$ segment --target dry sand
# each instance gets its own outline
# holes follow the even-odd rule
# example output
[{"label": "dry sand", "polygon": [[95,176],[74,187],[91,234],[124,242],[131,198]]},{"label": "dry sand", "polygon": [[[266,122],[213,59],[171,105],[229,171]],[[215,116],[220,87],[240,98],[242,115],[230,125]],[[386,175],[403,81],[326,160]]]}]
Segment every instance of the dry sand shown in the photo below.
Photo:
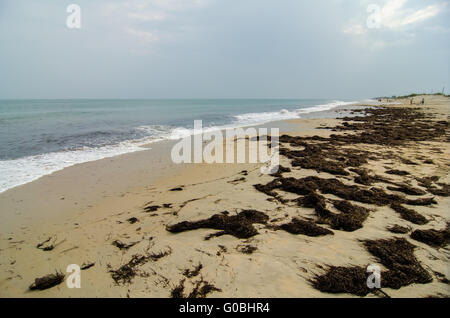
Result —
[{"label": "dry sand", "polygon": [[[170,163],[169,157],[151,157],[155,151],[150,150],[71,167],[33,182],[0,194],[0,206],[2,217],[0,228],[0,297],[170,297],[176,287],[183,286],[182,292],[186,297],[197,287],[211,297],[357,297],[347,293],[332,294],[322,292],[312,287],[309,280],[326,272],[326,266],[363,266],[380,263],[362,245],[360,240],[373,240],[403,237],[416,246],[414,256],[433,278],[432,283],[408,285],[399,289],[383,288],[384,292],[392,297],[450,296],[450,286],[437,272],[450,279],[448,245],[438,249],[412,239],[406,234],[393,234],[386,228],[396,224],[416,229],[443,229],[450,220],[450,198],[436,196],[437,205],[413,207],[430,221],[427,225],[417,225],[403,219],[388,206],[360,205],[372,209],[362,228],[352,232],[333,230],[334,234],[317,237],[296,235],[261,224],[253,224],[259,234],[246,239],[225,235],[205,240],[206,236],[218,231],[210,229],[201,229],[174,234],[167,231],[166,226],[180,222],[202,220],[227,210],[231,216],[247,209],[264,212],[269,218],[268,224],[277,225],[288,223],[293,217],[312,219],[316,217],[313,209],[274,200],[254,188],[254,184],[266,184],[275,178],[260,173],[261,164],[200,164],[176,166]],[[442,183],[450,183],[450,148],[447,140],[428,142],[413,142],[397,147],[360,145],[362,149],[383,153],[391,151],[415,162],[419,156],[433,160],[433,164],[407,165],[393,159],[371,160],[363,166],[378,174],[400,182],[403,177],[384,174],[385,167],[407,171],[418,177],[439,176]],[[91,268],[81,271],[81,289],[68,289],[65,283],[43,291],[28,291],[35,278],[59,271],[65,273],[68,264],[96,263]],[[289,135],[326,137],[335,132],[315,127],[334,126],[341,120],[324,118],[289,121],[299,127]],[[427,96],[426,110],[447,121],[450,114],[449,98]],[[284,177],[302,178],[308,176],[337,178],[333,175],[309,169],[292,168],[292,172],[284,173]],[[112,272],[127,263],[136,266],[122,267],[123,271],[130,270],[135,276],[128,281],[114,282]],[[51,252],[38,249],[37,244],[51,238],[43,247],[53,245]],[[281,166],[290,167],[290,161],[282,155]],[[131,247],[120,249],[112,244],[116,241]],[[283,198],[296,199],[298,195],[283,193]],[[349,184],[354,184],[351,177],[338,178]],[[147,213],[143,209],[149,206],[160,206]],[[183,191],[169,191],[182,185]],[[250,247],[255,248],[252,253],[244,253]],[[154,147],[171,148],[169,144]],[[332,195],[325,195],[329,199],[337,199]],[[409,107],[409,100],[405,100],[405,106]],[[379,297],[376,293],[366,297]],[[385,189],[387,185],[376,184]],[[136,217],[135,223],[128,220]],[[330,225],[319,225],[329,229]]]}]

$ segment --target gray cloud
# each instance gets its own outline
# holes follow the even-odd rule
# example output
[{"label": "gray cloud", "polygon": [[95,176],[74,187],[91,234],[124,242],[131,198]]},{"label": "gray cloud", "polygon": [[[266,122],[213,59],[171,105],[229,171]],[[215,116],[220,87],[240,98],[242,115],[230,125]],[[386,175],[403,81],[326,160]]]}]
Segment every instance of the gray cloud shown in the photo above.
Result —
[{"label": "gray cloud", "polygon": [[[171,98],[294,97],[355,98],[420,91],[441,90],[443,86],[450,87],[449,72],[449,8],[448,1],[385,0],[381,1],[346,1],[342,0],[314,1],[282,0],[189,0],[77,1],[82,9],[82,30],[68,30],[65,25],[67,3],[60,1],[5,0],[1,2],[0,13],[0,38],[2,42],[0,53],[0,98]],[[376,29],[367,28],[368,6],[373,3],[385,8],[382,26]]]}]

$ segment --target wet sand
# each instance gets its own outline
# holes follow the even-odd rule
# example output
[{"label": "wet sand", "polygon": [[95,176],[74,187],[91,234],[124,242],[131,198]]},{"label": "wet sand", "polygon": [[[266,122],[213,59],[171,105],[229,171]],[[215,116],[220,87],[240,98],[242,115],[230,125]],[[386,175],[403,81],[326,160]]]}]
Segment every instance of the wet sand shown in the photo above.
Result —
[{"label": "wet sand", "polygon": [[[2,221],[0,228],[0,297],[344,297],[426,297],[431,296],[450,297],[448,231],[450,204],[448,192],[450,162],[449,131],[450,99],[442,96],[427,97],[425,106],[410,112],[409,99],[402,105],[389,105],[386,111],[372,113],[373,121],[340,120],[332,118],[306,118],[283,123],[291,131],[281,138],[281,165],[286,170],[277,176],[262,175],[259,170],[262,164],[218,164],[172,165],[169,156],[170,144],[153,145],[151,150],[74,166],[0,194]],[[69,289],[64,282],[43,291],[28,291],[35,278],[60,271],[64,273],[68,264],[93,265],[81,272],[81,289]],[[382,293],[365,290],[365,270],[369,264],[378,264],[382,271]],[[340,117],[350,114],[343,107]],[[402,260],[392,258],[388,255],[398,255]],[[353,279],[353,284],[341,284]],[[382,123],[383,116],[391,116]],[[399,109],[395,114],[388,109]],[[398,125],[402,129],[389,129]],[[357,111],[352,116],[363,115]]]}]

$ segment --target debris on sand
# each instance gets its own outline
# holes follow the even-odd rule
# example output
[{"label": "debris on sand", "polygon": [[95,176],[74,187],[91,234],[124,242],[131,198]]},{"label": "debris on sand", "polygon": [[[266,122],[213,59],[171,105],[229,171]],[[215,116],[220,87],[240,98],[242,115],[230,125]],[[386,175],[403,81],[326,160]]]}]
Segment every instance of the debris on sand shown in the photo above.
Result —
[{"label": "debris on sand", "polygon": [[[381,287],[397,289],[414,283],[421,284],[431,283],[433,277],[423,268],[414,255],[414,248],[416,247],[403,238],[393,238],[395,239],[368,241],[362,241],[365,247],[381,264],[385,266],[388,270],[381,273]],[[323,292],[332,293],[350,293],[360,296],[364,296],[371,292],[367,285],[367,271],[365,267],[356,266],[348,267],[343,267],[329,266],[326,273],[322,275],[318,275],[309,281],[313,287]]]},{"label": "debris on sand", "polygon": [[404,227],[396,224],[386,229],[392,233],[399,234],[406,234],[410,232],[411,230],[411,228],[409,227]]},{"label": "debris on sand", "polygon": [[432,187],[435,182],[439,181],[440,177],[438,176],[428,176],[430,177],[417,178],[417,177],[415,178],[418,182],[420,186],[427,188]]},{"label": "debris on sand", "polygon": [[342,267],[330,266],[327,270],[326,274],[318,276],[311,280],[310,282],[314,288],[322,292],[337,294],[338,293],[348,293],[360,296],[365,296],[372,291],[367,286],[367,279],[368,275],[365,268],[356,266],[350,267]]},{"label": "debris on sand", "polygon": [[435,229],[423,230],[416,230],[409,235],[414,239],[421,242],[436,248],[444,247],[450,243],[450,228],[448,224],[446,229],[440,231]]},{"label": "debris on sand", "polygon": [[138,275],[138,270],[137,272],[136,267],[143,264],[147,262],[149,260],[143,255],[134,255],[131,259],[127,264],[121,266],[119,269],[115,270],[110,270],[111,275],[116,284],[122,284],[131,283],[132,279],[137,275]]},{"label": "debris on sand", "polygon": [[179,285],[176,286],[172,289],[171,294],[171,298],[179,299],[184,298],[185,298],[184,293],[184,284],[185,280],[184,279],[180,281]]},{"label": "debris on sand", "polygon": [[295,178],[285,178],[281,177],[274,180],[265,185],[255,185],[255,188],[260,191],[270,195],[275,194],[274,190],[278,189],[283,191],[301,195],[307,195],[316,190],[320,190],[324,194],[333,194],[343,199],[381,206],[389,204],[392,202],[398,201],[402,202],[403,198],[397,195],[389,194],[381,189],[373,187],[369,189],[356,185],[347,185],[336,179],[326,179],[313,176],[309,177],[297,179]]},{"label": "debris on sand", "polygon": [[242,183],[246,181],[246,178],[244,177],[240,177],[242,178],[237,178],[231,181],[228,181],[227,183],[235,185]]},{"label": "debris on sand", "polygon": [[63,273],[57,272],[54,274],[50,274],[40,278],[36,278],[34,283],[29,286],[30,291],[31,290],[43,290],[51,288],[57,285],[58,285],[64,281],[65,276]]},{"label": "debris on sand", "polygon": [[147,213],[155,212],[162,207],[158,205],[151,205],[153,206],[148,206],[144,207],[144,211]]},{"label": "debris on sand", "polygon": [[152,253],[148,255],[148,259],[151,259],[153,261],[158,261],[158,260],[171,254],[172,252],[172,251],[171,247],[168,247],[168,249],[164,251],[161,251],[156,253]]},{"label": "debris on sand", "polygon": [[[418,181],[419,185],[427,189],[428,192],[437,196],[447,197],[450,196],[450,185],[445,183],[441,183],[437,182],[440,178],[439,176],[433,176],[429,177],[419,178],[414,178]],[[441,187],[437,187],[437,186],[437,185]]]},{"label": "debris on sand", "polygon": [[423,216],[417,212],[411,209],[406,208],[400,204],[398,203],[391,203],[391,208],[395,211],[400,214],[400,215],[403,219],[411,222],[418,225],[423,225],[428,223],[429,221]]},{"label": "debris on sand", "polygon": [[286,224],[283,224],[279,226],[270,226],[269,228],[276,230],[283,230],[289,233],[297,235],[300,234],[312,237],[315,237],[327,235],[333,235],[333,232],[325,228],[319,226],[314,223],[315,222],[303,220],[297,218],[293,218],[291,222]]},{"label": "debris on sand", "polygon": [[434,272],[434,273],[439,281],[442,283],[450,285],[450,280],[446,278],[446,275],[442,273],[435,271]]},{"label": "debris on sand", "polygon": [[287,173],[291,172],[291,169],[287,167],[284,167],[280,165],[278,167],[278,171],[274,173],[270,174],[270,175],[274,177],[278,177],[282,175],[282,173]]},{"label": "debris on sand", "polygon": [[237,251],[238,251],[244,254],[253,254],[257,249],[257,247],[250,245],[239,245],[236,247]]},{"label": "debris on sand", "polygon": [[137,254],[132,256],[131,260],[127,263],[123,265],[116,270],[110,269],[109,271],[113,279],[118,285],[123,284],[127,284],[131,283],[134,277],[138,275],[144,275],[138,268],[140,266],[150,261],[156,261],[163,257],[164,257],[172,253],[170,247],[169,250],[164,252],[161,252],[154,254],[141,255]]},{"label": "debris on sand", "polygon": [[116,240],[112,242],[112,245],[120,249],[121,250],[126,250],[134,246],[140,242],[133,242],[126,244],[119,240]]},{"label": "debris on sand", "polygon": [[[37,245],[36,247],[44,251],[51,251],[55,248],[55,244],[54,243],[56,239],[55,237],[49,237],[49,238],[42,242],[38,244]],[[50,244],[50,240],[51,242],[53,238],[53,243]]]},{"label": "debris on sand", "polygon": [[189,269],[184,270],[183,275],[188,278],[192,278],[198,276],[200,272],[203,267],[204,266],[200,263],[199,265],[195,266],[193,270],[189,270]]},{"label": "debris on sand", "polygon": [[353,168],[349,170],[359,175],[354,178],[355,183],[356,183],[369,186],[370,185],[377,182],[386,183],[393,183],[392,181],[388,179],[374,174],[370,174],[369,170],[361,168]]},{"label": "debris on sand", "polygon": [[183,188],[181,187],[178,187],[170,189],[171,192],[183,191]]},{"label": "debris on sand", "polygon": [[394,170],[388,170],[384,172],[387,174],[401,176],[411,175],[410,174],[410,173],[406,171],[401,170],[397,170],[393,169]]},{"label": "debris on sand", "polygon": [[172,289],[171,294],[171,298],[175,298],[179,299],[184,298],[204,298],[210,293],[215,291],[219,292],[223,291],[210,283],[206,281],[202,278],[196,282],[193,289],[187,297],[184,293],[185,289],[184,282],[185,284],[185,279],[181,280],[179,284]]},{"label": "debris on sand", "polygon": [[210,229],[221,230],[220,232],[216,233],[212,236],[208,237],[209,238],[216,236],[227,235],[231,235],[240,238],[249,238],[258,234],[258,231],[253,227],[253,223],[266,224],[269,218],[265,213],[253,210],[245,210],[236,215],[230,216],[223,213],[214,215],[210,218],[194,222],[186,221],[172,225],[166,227],[167,231],[174,233],[179,233],[203,228]]},{"label": "debris on sand", "polygon": [[333,203],[334,207],[342,213],[336,214],[332,213],[321,217],[329,223],[332,228],[338,230],[342,230],[350,232],[357,230],[363,227],[363,224],[369,215],[370,210],[366,208],[352,204],[348,201],[336,200]]},{"label": "debris on sand", "polygon": [[450,186],[449,184],[441,183],[437,183],[437,184],[442,187],[440,189],[435,187],[431,187],[427,190],[431,193],[438,196],[446,197],[450,196]]},{"label": "debris on sand", "polygon": [[94,266],[95,264],[95,262],[86,262],[88,263],[83,263],[81,267],[81,270],[86,270]]},{"label": "debris on sand", "polygon": [[135,217],[133,217],[126,220],[131,224],[134,224],[140,221]]},{"label": "debris on sand", "polygon": [[426,193],[424,190],[416,188],[411,187],[407,185],[403,185],[396,187],[392,186],[388,186],[387,189],[393,191],[405,193],[405,194],[415,196],[420,196],[426,194]]},{"label": "debris on sand", "polygon": [[298,205],[307,208],[314,208],[318,206],[319,205],[324,207],[326,206],[325,199],[326,198],[314,191],[312,191],[307,195],[303,197],[298,198],[297,201]]},{"label": "debris on sand", "polygon": [[205,298],[209,293],[214,292],[221,292],[222,290],[216,287],[210,283],[206,281],[204,281],[202,277],[201,280],[197,282],[194,288],[190,294],[189,294],[188,298]]},{"label": "debris on sand", "polygon": [[415,283],[422,284],[428,283],[432,281],[432,277],[421,265],[414,255],[414,250],[416,246],[413,245],[403,238],[397,238],[393,239],[385,240],[365,241],[363,242],[368,251],[378,259],[380,263],[390,270],[382,273],[382,287],[386,287],[396,289]]},{"label": "debris on sand", "polygon": [[405,203],[408,205],[421,206],[426,206],[434,204],[437,204],[437,202],[434,198],[424,198],[409,200],[405,200]]},{"label": "debris on sand", "polygon": [[35,246],[39,249],[45,244],[49,242],[52,238],[53,237],[49,237],[48,239],[36,245],[38,246]]}]

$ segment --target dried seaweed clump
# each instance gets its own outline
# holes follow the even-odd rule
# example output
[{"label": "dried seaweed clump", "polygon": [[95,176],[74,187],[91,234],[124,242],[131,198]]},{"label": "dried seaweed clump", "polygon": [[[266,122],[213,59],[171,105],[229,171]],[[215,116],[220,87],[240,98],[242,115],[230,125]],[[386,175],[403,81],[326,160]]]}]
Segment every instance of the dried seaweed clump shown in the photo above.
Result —
[{"label": "dried seaweed clump", "polygon": [[214,215],[210,218],[194,222],[186,221],[172,225],[167,226],[167,231],[174,233],[179,233],[204,228],[209,229],[222,230],[208,237],[219,236],[228,234],[242,239],[245,238],[249,238],[258,234],[258,231],[253,227],[253,223],[266,224],[269,218],[265,213],[253,210],[245,210],[236,215],[230,216],[223,213]]},{"label": "dried seaweed clump", "polygon": [[[389,270],[381,272],[381,287],[397,289],[414,283],[423,284],[428,283],[432,281],[432,276],[423,268],[413,254],[415,246],[402,238],[396,238],[387,240],[363,241],[364,247],[382,264]],[[365,267],[356,266],[348,267],[342,267],[330,266],[325,274],[316,276],[310,281],[313,287],[323,292],[332,293],[349,293],[360,296],[364,296],[373,291],[367,287],[367,283],[368,274]]]},{"label": "dried seaweed clump", "polygon": [[423,225],[428,223],[429,221],[423,216],[417,212],[411,209],[406,208],[398,203],[393,203],[392,205],[391,203],[391,208],[398,213],[399,213],[402,218],[415,224],[419,225]]},{"label": "dried seaweed clump", "polygon": [[410,243],[406,240],[402,238],[398,238],[394,239],[369,241],[364,241],[364,244],[368,251],[377,258],[379,262],[390,270],[381,273],[382,280],[381,283],[382,287],[386,287],[396,289],[415,283],[422,284],[428,283],[432,281],[432,277],[421,265],[414,255],[415,246]]},{"label": "dried seaweed clump", "polygon": [[244,254],[253,254],[258,248],[256,246],[248,245],[238,245],[236,249],[240,252]]},{"label": "dried seaweed clump", "polygon": [[446,229],[440,231],[435,229],[423,230],[416,230],[411,233],[411,238],[431,246],[439,248],[440,247],[444,247],[450,243],[450,226],[447,225]]},{"label": "dried seaweed clump", "polygon": [[29,286],[30,291],[31,290],[43,290],[51,288],[57,285],[58,285],[64,281],[65,276],[63,273],[57,272],[54,274],[50,274],[43,277],[37,278],[35,279],[34,283]]},{"label": "dried seaweed clump", "polygon": [[201,280],[197,282],[192,291],[188,296],[188,298],[206,298],[206,297],[209,293],[216,292],[221,292],[222,290],[220,289],[208,282],[203,280],[203,277]]},{"label": "dried seaweed clump", "polygon": [[337,294],[340,293],[348,293],[360,296],[365,296],[372,291],[367,286],[367,273],[365,268],[356,266],[350,267],[342,267],[330,266],[324,275],[317,276],[312,280],[310,282],[314,288],[322,292]]},{"label": "dried seaweed clump", "polygon": [[337,214],[332,212],[326,207],[326,201],[325,197],[315,192],[313,192],[297,200],[297,201],[300,206],[311,208],[315,208],[315,212],[319,217],[319,222],[329,224],[334,230],[342,230],[350,232],[354,231],[363,227],[363,223],[368,217],[370,210],[360,206],[354,205],[347,201],[334,200],[333,203],[334,207],[342,213]]},{"label": "dried seaweed clump", "polygon": [[320,190],[324,194],[333,194],[343,199],[381,206],[389,204],[393,202],[402,202],[403,198],[397,195],[387,193],[381,189],[373,187],[369,189],[356,185],[346,185],[336,178],[328,179],[312,176],[310,177],[302,178],[298,179],[294,178],[285,178],[281,177],[274,180],[265,185],[255,185],[256,189],[268,195],[277,196],[277,194],[273,191],[278,189],[283,191],[301,195],[307,195],[316,190]]},{"label": "dried seaweed clump", "polygon": [[134,277],[141,274],[138,267],[150,261],[151,260],[156,261],[163,257],[167,256],[171,254],[172,251],[169,247],[169,250],[151,254],[143,255],[136,254],[132,256],[131,260],[127,263],[123,265],[116,270],[109,270],[114,281],[118,284],[127,284],[131,283]]},{"label": "dried seaweed clump", "polygon": [[189,269],[184,270],[183,275],[188,278],[192,278],[198,276],[200,272],[203,267],[204,266],[200,263],[199,265],[195,266],[193,270],[189,270]]},{"label": "dried seaweed clump", "polygon": [[404,227],[396,224],[386,229],[392,233],[399,234],[405,234],[412,230],[411,229],[410,227]]},{"label": "dried seaweed clump", "polygon": [[296,235],[300,234],[312,237],[315,237],[327,235],[334,234],[333,232],[325,228],[321,227],[310,221],[302,220],[297,218],[293,218],[291,222],[286,224],[283,224],[279,226],[274,226],[271,228],[278,230],[280,229],[292,234],[296,234]]},{"label": "dried seaweed clump", "polygon": [[328,216],[329,221],[332,228],[338,230],[342,230],[351,232],[363,227],[363,224],[369,215],[370,210],[360,206],[354,205],[347,201],[334,201],[333,206],[341,212],[340,214],[334,214]]},{"label": "dried seaweed clump", "polygon": [[[419,183],[419,185],[426,188],[428,192],[432,193],[432,194],[443,197],[446,197],[450,196],[450,186],[449,184],[437,182],[440,178],[439,176],[430,176],[432,177],[416,178],[416,179]],[[440,188],[436,186],[436,185],[440,186]]]},{"label": "dried seaweed clump", "polygon": [[385,171],[386,174],[402,176],[410,175],[410,173],[406,171],[401,170],[397,170],[393,169],[394,170],[389,170]]},{"label": "dried seaweed clump", "polygon": [[335,135],[329,136],[334,140],[347,143],[359,143],[383,145],[392,145],[390,146],[401,145],[410,141],[429,141],[446,135],[449,127],[449,122],[445,121],[434,121],[427,118],[428,115],[417,109],[401,107],[397,108],[387,107],[379,107],[377,108],[368,108],[354,111],[365,113],[366,116],[347,118],[343,119],[353,122],[333,128],[339,131],[359,131],[359,133],[344,135]]},{"label": "dried seaweed clump", "polygon": [[184,281],[185,283],[185,278],[176,286],[172,289],[171,293],[171,297],[180,299],[183,298],[205,298],[210,293],[215,292],[221,292],[222,290],[216,287],[210,283],[205,281],[202,276],[201,280],[197,281],[191,293],[187,297],[184,292],[185,290]]}]

